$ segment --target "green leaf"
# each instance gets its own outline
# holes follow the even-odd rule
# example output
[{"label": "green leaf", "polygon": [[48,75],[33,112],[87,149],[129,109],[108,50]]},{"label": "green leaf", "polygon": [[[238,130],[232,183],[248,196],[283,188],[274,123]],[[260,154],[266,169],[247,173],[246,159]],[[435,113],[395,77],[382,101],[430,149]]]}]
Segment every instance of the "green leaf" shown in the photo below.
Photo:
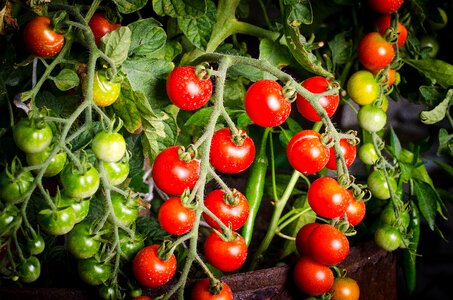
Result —
[{"label": "green leaf", "polygon": [[284,8],[285,19],[284,26],[284,31],[287,44],[289,50],[294,58],[300,65],[302,67],[309,72],[329,78],[335,77],[323,67],[321,61],[312,53],[312,49],[317,47],[316,46],[308,42],[304,36],[299,32],[299,27],[304,20],[292,19],[295,17],[294,13],[291,14],[293,8],[289,5],[285,5]]},{"label": "green leaf", "polygon": [[447,94],[444,100],[433,109],[429,111],[422,111],[420,114],[420,118],[423,123],[428,124],[434,124],[444,119],[452,101],[453,93],[453,89],[449,89],[451,90],[448,90]]},{"label": "green leaf", "polygon": [[122,119],[124,126],[129,133],[133,133],[139,129],[142,124],[142,120],[140,114],[136,105],[136,96],[134,91],[128,87],[122,86],[121,93],[119,97],[112,106],[113,109],[116,115]]},{"label": "green leaf", "polygon": [[433,161],[434,163],[446,172],[447,172],[449,176],[453,178],[453,167],[447,164],[440,161]]},{"label": "green leaf", "polygon": [[143,146],[141,140],[141,135],[129,135],[126,139],[127,147],[128,151],[132,154],[129,161],[129,168],[130,166],[129,176],[130,178],[137,176],[142,175],[144,166],[144,159]]},{"label": "green leaf", "polygon": [[145,56],[149,56],[160,50],[165,46],[167,37],[165,30],[161,26],[159,22],[152,18],[138,20],[128,25],[128,26],[131,31],[131,42],[129,50],[129,55]]},{"label": "green leaf", "polygon": [[72,141],[71,142],[71,148],[72,152],[76,152],[75,151],[84,147],[88,145],[94,137],[96,133],[102,130],[102,126],[101,122],[97,121],[96,122],[92,122],[88,129],[83,131],[77,138]]},{"label": "green leaf", "polygon": [[279,43],[268,39],[262,39],[259,46],[259,59],[267,61],[271,64],[278,67],[278,68],[282,68],[289,65],[291,61],[291,55],[288,50],[288,48],[283,46]]},{"label": "green leaf", "polygon": [[245,111],[241,113],[237,116],[237,120],[236,122],[238,126],[238,128],[245,128],[253,123],[246,112]]},{"label": "green leaf", "polygon": [[212,106],[207,106],[209,107],[204,107],[195,111],[191,116],[185,123],[184,126],[204,126],[208,123],[209,119],[212,114],[213,108]]},{"label": "green leaf", "polygon": [[132,33],[130,29],[126,26],[122,26],[116,30],[108,33],[100,40],[99,48],[112,60],[115,65],[119,66],[127,59],[130,46],[131,42],[131,37]]},{"label": "green leaf", "polygon": [[139,92],[136,92],[137,101],[136,104],[139,111],[142,117],[143,136],[142,141],[144,146],[144,150],[148,153],[149,159],[153,162],[156,155],[169,146],[174,145],[176,141],[178,129],[176,119],[170,114],[165,111],[161,111],[155,112],[143,94]]},{"label": "green leaf", "polygon": [[205,14],[200,17],[196,17],[184,16],[178,17],[178,24],[181,30],[184,34],[189,40],[192,44],[201,49],[205,49],[210,39],[211,35],[215,22],[217,13],[215,4],[211,1],[207,1],[207,10]]},{"label": "green leaf", "polygon": [[124,14],[128,14],[139,10],[144,7],[147,3],[149,1],[145,0],[112,0],[115,2],[120,13]]},{"label": "green leaf", "polygon": [[224,88],[224,106],[228,108],[244,109],[244,107],[243,103],[246,90],[242,80],[231,80],[227,78]]},{"label": "green leaf", "polygon": [[160,16],[164,16],[167,15],[173,17],[185,17],[183,16],[200,17],[206,12],[207,6],[206,0],[153,0],[152,2],[154,11]]},{"label": "green leaf", "polygon": [[430,79],[435,83],[437,83],[443,87],[447,88],[453,85],[453,65],[449,64],[444,61],[436,59],[424,59],[416,60],[412,59],[408,59],[404,61],[409,65],[413,67]]},{"label": "green leaf", "polygon": [[168,238],[169,234],[164,230],[162,228],[157,221],[157,218],[143,217],[139,217],[136,221],[136,229],[146,240],[150,240],[153,243],[157,243],[162,240],[166,237]]},{"label": "green leaf", "polygon": [[37,97],[35,99],[35,103],[36,107],[40,108],[41,107],[45,107],[53,112],[57,115],[61,114],[63,110],[64,106],[60,100],[56,98],[53,94],[48,91],[43,91],[38,93]]},{"label": "green leaf", "polygon": [[303,130],[302,126],[296,120],[291,117],[289,117],[286,121],[287,126],[288,124],[288,128],[290,131],[292,136],[299,132]]},{"label": "green leaf", "polygon": [[429,107],[433,107],[440,103],[444,98],[445,94],[445,89],[442,88],[438,86],[419,86],[419,91],[424,100],[424,103]]},{"label": "green leaf", "polygon": [[284,4],[290,7],[288,15],[288,22],[294,26],[298,27],[302,24],[308,25],[313,23],[313,13],[310,1],[308,0],[283,0]]},{"label": "green leaf", "polygon": [[332,55],[332,61],[335,66],[344,64],[351,60],[354,54],[353,45],[352,39],[346,39],[350,32],[342,32],[336,35],[335,35],[334,39],[328,42],[328,45],[331,51]]},{"label": "green leaf", "polygon": [[437,192],[431,185],[427,183],[422,181],[414,180],[414,189],[420,211],[424,217],[428,224],[431,230],[434,230],[435,226],[435,221],[437,212],[437,208],[438,202],[441,202],[440,196]]},{"label": "green leaf", "polygon": [[80,81],[80,80],[77,74],[74,70],[64,68],[66,69],[61,70],[59,74],[53,80],[58,89],[62,91],[66,91],[71,89],[79,85]]},{"label": "green leaf", "polygon": [[395,132],[392,126],[390,126],[390,131],[389,129],[390,135],[390,150],[391,152],[395,158],[399,159],[402,150],[401,145],[401,144],[398,137]]},{"label": "green leaf", "polygon": [[161,59],[145,58],[139,58],[137,59],[129,59],[124,62],[122,66],[122,70],[126,75],[130,83],[133,90],[142,92],[153,108],[161,108],[166,106],[171,103],[166,94],[165,84],[166,82],[166,76],[174,67],[173,63]]},{"label": "green leaf", "polygon": [[453,135],[449,134],[445,128],[441,128],[439,131],[439,147],[437,151],[438,154],[441,154],[442,152],[446,152],[453,156]]},{"label": "green leaf", "polygon": [[[280,198],[284,193],[289,182],[291,178],[291,175],[285,174],[277,174],[275,180],[277,197]],[[273,198],[274,196],[274,192],[273,183],[270,177],[266,180],[265,185],[265,191],[267,195]],[[306,193],[297,188],[294,188],[291,192],[291,196],[301,195]]]}]

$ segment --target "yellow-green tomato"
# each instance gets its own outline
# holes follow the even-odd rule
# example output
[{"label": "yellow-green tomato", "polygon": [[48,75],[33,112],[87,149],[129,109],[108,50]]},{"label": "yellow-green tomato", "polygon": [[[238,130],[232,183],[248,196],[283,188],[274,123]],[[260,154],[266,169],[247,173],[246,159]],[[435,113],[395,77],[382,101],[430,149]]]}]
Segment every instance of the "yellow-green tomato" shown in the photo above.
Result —
[{"label": "yellow-green tomato", "polygon": [[114,103],[118,98],[120,94],[121,88],[121,82],[110,81],[107,77],[105,70],[96,71],[94,78],[93,87],[93,100],[96,105],[100,107],[105,107],[110,105]]},{"label": "yellow-green tomato", "polygon": [[359,158],[362,162],[363,163],[367,165],[371,165],[375,164],[379,157],[372,143],[365,143],[359,148],[358,155]]},{"label": "yellow-green tomato", "polygon": [[347,86],[347,91],[351,99],[355,102],[360,105],[365,105],[370,104],[379,97],[380,93],[380,86],[376,81],[373,75],[370,71],[365,70],[361,70],[354,73],[349,79]]},{"label": "yellow-green tomato", "polygon": [[[53,156],[46,169],[43,175],[45,177],[51,177],[56,175],[60,173],[64,167],[66,162],[67,156],[66,152],[59,152]],[[26,153],[26,160],[29,166],[33,166],[40,165],[44,163],[50,155],[52,151],[52,147],[48,147],[41,152],[35,153]],[[33,170],[37,173],[39,172],[38,168],[37,170]]]}]

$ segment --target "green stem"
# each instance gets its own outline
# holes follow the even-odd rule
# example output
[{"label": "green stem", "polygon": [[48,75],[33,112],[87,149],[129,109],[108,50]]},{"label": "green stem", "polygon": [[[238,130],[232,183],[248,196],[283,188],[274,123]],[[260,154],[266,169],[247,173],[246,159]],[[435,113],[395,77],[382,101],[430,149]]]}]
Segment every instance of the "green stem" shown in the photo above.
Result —
[{"label": "green stem", "polygon": [[284,193],[280,199],[275,201],[275,206],[271,220],[268,226],[268,230],[266,234],[253,257],[250,268],[250,270],[254,270],[258,265],[263,258],[264,253],[270,245],[277,231],[278,226],[280,218],[283,212],[287,202],[291,195],[291,193],[295,186],[301,174],[298,171],[294,170],[290,180],[286,188]]}]

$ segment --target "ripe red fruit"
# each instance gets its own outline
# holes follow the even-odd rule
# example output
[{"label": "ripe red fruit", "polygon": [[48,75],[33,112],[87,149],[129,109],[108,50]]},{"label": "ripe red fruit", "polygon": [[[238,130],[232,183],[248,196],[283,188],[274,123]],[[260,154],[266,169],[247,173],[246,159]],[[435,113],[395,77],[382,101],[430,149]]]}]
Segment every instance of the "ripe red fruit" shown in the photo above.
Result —
[{"label": "ripe red fruit", "polygon": [[[307,79],[303,81],[301,85],[309,91],[315,94],[319,94],[328,91],[329,87],[330,81],[324,77],[320,76],[315,76]],[[313,122],[321,121],[321,118],[306,98],[298,94],[296,100],[296,104],[299,111],[303,117]],[[338,107],[339,103],[339,94],[324,96],[318,99],[320,105],[325,109],[327,114],[329,118],[334,114]]]},{"label": "ripe red fruit", "polygon": [[52,26],[50,17],[45,16],[37,16],[28,22],[25,27],[23,36],[25,43],[28,48],[34,55],[45,58],[52,57],[59,53],[62,48],[64,44],[64,35],[57,33]]},{"label": "ripe red fruit", "polygon": [[334,218],[339,217],[344,214],[351,200],[351,196],[346,189],[341,186],[336,180],[330,177],[320,177],[313,182],[308,190],[308,194],[307,195],[309,204],[315,213],[324,218]]},{"label": "ripe red fruit", "polygon": [[[382,15],[377,19],[375,23],[377,28],[380,33],[384,36],[385,31],[391,27],[391,19],[390,15]],[[407,39],[408,32],[406,27],[400,22],[398,22],[397,29],[398,39],[397,44],[399,48],[403,47]]]},{"label": "ripe red fruit", "polygon": [[108,33],[113,31],[122,26],[119,24],[113,23],[108,20],[104,15],[104,14],[100,12],[96,12],[92,17],[89,22],[88,24],[92,31],[95,39],[95,43],[98,44],[101,38]]},{"label": "ripe red fruit", "polygon": [[383,14],[390,14],[396,12],[402,5],[404,1],[405,0],[368,0],[368,4],[375,12]]},{"label": "ripe red fruit", "polygon": [[394,57],[394,49],[391,43],[387,42],[382,35],[378,32],[371,32],[364,35],[359,42],[358,48],[357,50],[358,54],[358,58],[361,64],[367,69],[372,71],[382,69],[389,65],[392,61]]},{"label": "ripe red fruit", "polygon": [[333,284],[334,280],[334,276],[332,270],[328,267],[324,265],[319,263],[311,258],[307,256],[302,256],[296,263],[293,273],[293,278],[296,285],[303,293],[309,296],[318,296],[323,294],[329,291]]}]

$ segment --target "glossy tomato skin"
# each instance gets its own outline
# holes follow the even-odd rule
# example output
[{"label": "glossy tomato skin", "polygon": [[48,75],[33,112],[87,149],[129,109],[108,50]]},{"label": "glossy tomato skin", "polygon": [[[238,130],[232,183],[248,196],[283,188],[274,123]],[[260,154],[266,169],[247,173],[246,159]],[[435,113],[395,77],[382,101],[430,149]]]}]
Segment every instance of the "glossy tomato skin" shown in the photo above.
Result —
[{"label": "glossy tomato skin", "polygon": [[40,262],[36,256],[32,255],[30,257],[26,258],[18,265],[17,272],[20,280],[25,283],[30,283],[36,281],[39,277],[41,273],[41,266]]},{"label": "glossy tomato skin", "polygon": [[199,178],[199,174],[200,164],[198,160],[194,159],[187,162],[184,161],[179,158],[179,146],[170,146],[157,155],[152,168],[152,175],[156,186],[164,192],[171,195],[178,196],[182,194],[186,188],[192,189]]},{"label": "glossy tomato skin", "polygon": [[[204,205],[227,226],[231,225],[231,230],[236,230],[242,227],[247,220],[249,213],[249,205],[247,200],[243,194],[236,190],[232,190],[234,200],[227,200],[227,196],[224,190],[220,189],[216,189],[208,194],[204,201]],[[205,213],[203,213],[203,217],[210,226],[216,229],[220,229],[219,224]],[[228,203],[228,201],[234,201],[234,203]]]},{"label": "glossy tomato skin", "polygon": [[239,129],[239,134],[244,138],[238,143],[236,143],[230,129],[228,128],[223,128],[215,132],[212,139],[210,151],[210,162],[215,169],[220,172],[230,174],[240,173],[248,168],[253,163],[256,152],[255,146],[253,140],[249,137],[248,137],[244,131]]},{"label": "glossy tomato skin", "polygon": [[323,168],[324,168],[328,161],[330,156],[330,150],[322,143],[320,134],[313,130],[303,130],[292,137],[287,147],[287,158],[294,169],[304,174],[313,174],[318,172]]},{"label": "glossy tomato skin", "polygon": [[[364,201],[362,201],[356,200],[351,194],[351,199],[352,199],[348,206],[346,210],[346,214],[348,221],[350,225],[355,226],[362,222],[365,216],[366,212],[366,206]],[[352,194],[352,192],[348,190],[349,193]],[[341,219],[344,217],[340,217]]]},{"label": "glossy tomato skin", "polygon": [[106,19],[106,18],[103,13],[99,12],[96,12],[92,17],[89,22],[88,24],[92,31],[95,39],[96,44],[98,44],[101,38],[108,33],[113,31],[122,26],[119,24],[113,23]]},{"label": "glossy tomato skin", "polygon": [[[50,177],[55,176],[60,173],[63,169],[65,165],[67,158],[67,152],[59,152],[53,156],[51,160],[43,174],[44,177]],[[51,146],[40,152],[36,153],[26,153],[26,160],[28,165],[32,166],[36,165],[40,165],[44,163],[50,155],[53,149],[52,150]],[[35,172],[36,173],[40,172],[38,168]]]},{"label": "glossy tomato skin", "polygon": [[178,107],[183,110],[187,110],[189,111],[198,109],[205,105],[209,100],[212,94],[212,82],[209,78],[205,80],[198,77],[193,66],[184,66],[182,67],[176,67],[169,75],[166,82],[166,89],[169,99]]},{"label": "glossy tomato skin", "polygon": [[373,75],[374,74],[367,70],[359,70],[352,74],[349,79],[347,85],[347,90],[348,94],[352,100],[356,103],[360,105],[365,105],[373,103],[380,95],[380,87]]},{"label": "glossy tomato skin", "polygon": [[315,213],[324,218],[334,218],[339,217],[344,214],[351,200],[350,194],[334,179],[330,177],[320,177],[312,183],[308,190],[308,195],[307,195],[309,204]]},{"label": "glossy tomato skin", "polygon": [[[382,15],[377,19],[375,23],[378,30],[382,35],[384,35],[386,30],[390,28],[391,26],[391,19],[390,15]],[[400,22],[398,22],[397,29],[398,39],[397,44],[399,48],[403,47],[406,42],[408,34],[408,32],[405,26]]]},{"label": "glossy tomato skin", "polygon": [[10,178],[7,174],[5,169],[0,174],[0,197],[4,202],[9,203],[13,203],[17,201],[27,193],[31,187],[33,182],[34,178],[31,172],[24,170],[15,174],[14,178]]},{"label": "glossy tomato skin", "polygon": [[389,182],[387,182],[385,175],[383,171],[377,170],[373,170],[368,176],[367,181],[367,185],[369,190],[375,198],[383,200],[389,199],[391,195],[390,192],[390,188],[395,192],[397,188],[397,182],[393,177],[389,176]]},{"label": "glossy tomato skin", "polygon": [[[350,167],[353,163],[356,157],[356,146],[351,144],[348,139],[342,138],[339,143],[340,145],[341,152],[343,156],[345,161],[346,167]],[[334,147],[330,147],[330,156],[328,162],[327,161],[326,167],[331,170],[336,170],[337,168],[336,162],[335,151]]]},{"label": "glossy tomato skin", "polygon": [[73,208],[70,206],[68,207],[60,207],[53,211],[49,209],[41,210],[38,215],[38,221],[41,229],[45,232],[51,235],[63,235],[71,231],[75,224],[75,213]]},{"label": "glossy tomato skin", "polygon": [[121,90],[121,83],[113,80],[109,80],[106,73],[107,72],[106,68],[101,70],[96,70],[93,83],[93,100],[96,105],[100,107],[104,107],[109,106],[115,102],[119,98]]},{"label": "glossy tomato skin", "polygon": [[38,153],[43,151],[51,144],[53,136],[53,132],[48,124],[43,124],[42,126],[38,126],[34,125],[30,119],[26,118],[22,118],[19,122],[17,122],[13,128],[13,137],[15,142],[19,149],[26,153]]},{"label": "glossy tomato skin", "polygon": [[117,162],[102,162],[105,174],[109,183],[115,186],[119,185],[124,182],[127,178],[129,174],[130,168],[129,161],[123,159]]},{"label": "glossy tomato skin", "polygon": [[396,12],[402,5],[404,1],[405,0],[368,0],[368,5],[376,12],[382,14],[390,14]]},{"label": "glossy tomato skin", "polygon": [[86,168],[85,172],[80,173],[75,166],[67,165],[60,174],[60,181],[64,188],[66,195],[73,198],[88,198],[94,195],[98,189],[100,184],[100,178],[99,173],[90,163]]},{"label": "glossy tomato skin", "polygon": [[25,43],[28,48],[34,55],[45,58],[53,57],[60,52],[64,44],[64,35],[59,34],[52,28],[51,23],[51,19],[46,16],[37,16],[27,23],[24,29],[24,39]]},{"label": "glossy tomato skin", "polygon": [[126,151],[126,142],[123,136],[119,132],[115,132],[99,131],[95,136],[92,141],[92,149],[97,159],[101,160],[105,162],[118,162],[125,155]]},{"label": "glossy tomato skin", "polygon": [[315,228],[316,228],[321,225],[318,223],[308,223],[299,229],[299,230],[296,236],[296,247],[300,256],[307,255],[309,255],[308,238]]},{"label": "glossy tomato skin", "polygon": [[93,233],[91,229],[91,225],[87,223],[80,223],[75,226],[68,234],[66,242],[66,246],[69,251],[72,255],[78,259],[87,259],[97,254],[101,246],[100,237]]},{"label": "glossy tomato skin", "polygon": [[377,132],[383,129],[387,121],[387,116],[383,109],[376,106],[371,105],[366,105],[361,107],[357,115],[358,122],[361,128],[366,130],[370,132]]},{"label": "glossy tomato skin", "polygon": [[240,268],[244,263],[246,259],[248,250],[245,242],[242,236],[234,232],[235,238],[231,241],[226,241],[221,238],[216,232],[212,232],[206,239],[204,243],[204,254],[208,262],[215,267],[220,270],[224,272],[229,272],[234,271]]},{"label": "glossy tomato skin", "polygon": [[380,247],[389,252],[393,251],[397,249],[401,246],[402,240],[401,234],[398,229],[392,226],[387,224],[382,224],[384,225],[379,226],[376,231],[374,237],[375,243]]},{"label": "glossy tomato skin", "polygon": [[332,294],[331,300],[359,300],[360,296],[360,288],[356,280],[349,277],[339,277],[334,279],[334,282],[329,292]]},{"label": "glossy tomato skin", "polygon": [[252,121],[258,125],[264,127],[274,127],[279,125],[286,121],[291,112],[291,103],[287,100],[283,94],[283,89],[280,84],[275,81],[264,79],[266,80],[261,80],[254,83],[249,87],[246,93],[244,101],[245,110]]},{"label": "glossy tomato skin", "polygon": [[133,261],[133,274],[137,281],[144,286],[152,288],[161,286],[168,282],[174,275],[176,271],[176,259],[173,253],[166,261],[159,259],[158,253],[159,245],[158,244],[147,246],[138,252]]},{"label": "glossy tomato skin", "polygon": [[335,265],[343,261],[349,253],[349,242],[346,236],[339,230],[329,224],[322,224],[314,229],[308,237],[308,245],[310,256],[321,264],[328,265]]},{"label": "glossy tomato skin", "polygon": [[[302,82],[302,87],[315,94],[323,93],[329,90],[330,81],[324,77],[320,76],[315,76],[307,79]],[[321,121],[321,118],[306,98],[298,94],[296,100],[296,104],[299,111],[303,117],[313,122]],[[324,96],[319,99],[319,104],[325,109],[327,114],[329,118],[333,116],[337,109],[339,104],[339,94],[334,95]]]},{"label": "glossy tomato skin", "polygon": [[178,235],[184,234],[188,232],[192,229],[195,219],[195,211],[184,206],[180,198],[175,198],[175,197],[167,200],[162,204],[159,210],[158,215],[158,220],[161,227],[166,231],[171,234]]},{"label": "glossy tomato skin", "polygon": [[127,227],[134,223],[138,217],[139,213],[139,206],[138,202],[136,198],[124,198],[121,194],[115,193],[111,193],[111,202],[116,219],[120,224]]},{"label": "glossy tomato skin", "polygon": [[112,265],[106,262],[99,261],[93,257],[86,259],[78,260],[77,270],[80,278],[86,283],[90,285],[95,286],[100,285],[106,282],[110,277],[112,273],[113,269]]},{"label": "glossy tomato skin", "polygon": [[391,63],[393,59],[394,55],[394,49],[392,45],[384,39],[380,33],[376,32],[371,32],[366,34],[360,39],[357,51],[358,53],[358,58],[361,64],[367,69],[371,71],[383,69]]},{"label": "glossy tomato skin", "polygon": [[210,282],[209,278],[205,278],[198,281],[194,286],[191,293],[191,300],[233,300],[233,294],[231,289],[227,283],[223,282],[221,283],[222,285],[221,291],[217,294],[212,294],[210,290]]},{"label": "glossy tomato skin", "polygon": [[303,256],[299,258],[294,267],[293,274],[293,278],[296,285],[303,293],[309,296],[318,296],[323,294],[329,291],[333,284],[334,280],[334,276],[332,270],[328,267],[324,265],[319,263],[313,259],[307,256]]},{"label": "glossy tomato skin", "polygon": [[376,163],[379,158],[379,157],[372,143],[365,143],[359,148],[359,152],[358,153],[359,158],[362,162],[363,163],[367,165],[372,165]]}]

